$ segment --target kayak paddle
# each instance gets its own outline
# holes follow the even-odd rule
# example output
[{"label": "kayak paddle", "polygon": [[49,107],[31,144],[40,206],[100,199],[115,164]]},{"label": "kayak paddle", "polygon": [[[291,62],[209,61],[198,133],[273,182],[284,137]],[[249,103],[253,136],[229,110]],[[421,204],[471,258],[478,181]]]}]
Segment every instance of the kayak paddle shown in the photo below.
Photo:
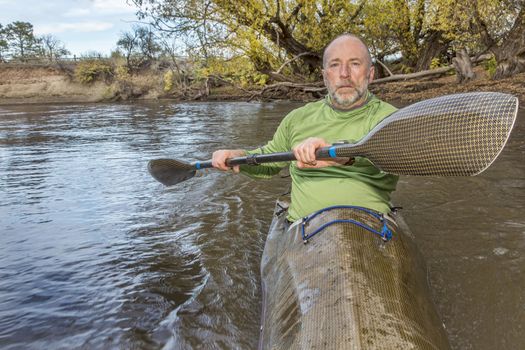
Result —
[{"label": "kayak paddle", "polygon": [[[340,157],[366,157],[380,170],[393,174],[427,176],[471,176],[479,174],[489,167],[499,154],[507,141],[517,116],[518,100],[515,96],[494,92],[478,92],[449,95],[422,101],[403,108],[393,113],[382,121],[367,135],[356,144],[338,144],[327,147],[319,148],[316,152],[316,159],[326,159]],[[148,169],[151,175],[158,181],[167,186],[171,186],[193,177],[199,169],[212,168],[212,160],[190,163],[174,159],[156,159],[149,162]],[[296,159],[292,152],[282,152],[238,157],[227,160],[227,165],[232,166],[245,164],[252,165],[274,162],[291,161]]]}]

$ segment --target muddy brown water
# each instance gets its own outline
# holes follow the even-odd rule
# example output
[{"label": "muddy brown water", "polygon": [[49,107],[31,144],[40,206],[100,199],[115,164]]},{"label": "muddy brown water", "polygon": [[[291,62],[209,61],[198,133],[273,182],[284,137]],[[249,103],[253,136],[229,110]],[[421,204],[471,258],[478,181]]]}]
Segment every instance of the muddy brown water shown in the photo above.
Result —
[{"label": "muddy brown water", "polygon": [[[128,104],[92,104],[0,106],[0,348],[84,348],[249,349],[257,347],[261,300],[259,269],[260,260],[275,198],[288,188],[288,179],[277,178],[267,181],[253,181],[244,177],[210,172],[167,190],[151,179],[146,170],[147,160],[164,156],[189,160],[208,159],[214,149],[226,147],[250,148],[262,145],[272,134],[285,113],[300,105],[292,103],[194,103],[148,102]],[[525,163],[525,112],[521,108],[519,121],[508,145],[494,165],[477,178],[428,178],[402,177],[395,198],[426,259],[433,296],[455,349],[525,349]]]}]

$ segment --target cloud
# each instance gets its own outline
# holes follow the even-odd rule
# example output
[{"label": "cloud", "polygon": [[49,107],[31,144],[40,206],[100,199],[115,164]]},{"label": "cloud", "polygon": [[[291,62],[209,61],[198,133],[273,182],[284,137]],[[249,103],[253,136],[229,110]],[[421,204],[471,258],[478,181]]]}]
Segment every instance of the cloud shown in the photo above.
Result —
[{"label": "cloud", "polygon": [[93,5],[93,9],[98,12],[106,13],[132,13],[136,12],[136,8],[127,4],[125,0],[92,0]]},{"label": "cloud", "polygon": [[112,28],[115,24],[108,22],[91,21],[89,22],[67,23],[52,23],[43,25],[35,26],[34,30],[36,35],[49,34],[53,34],[62,33],[67,31],[80,32],[98,32],[107,30]]},{"label": "cloud", "polygon": [[83,17],[89,15],[91,12],[91,10],[86,8],[72,8],[64,13],[62,16],[65,17]]}]

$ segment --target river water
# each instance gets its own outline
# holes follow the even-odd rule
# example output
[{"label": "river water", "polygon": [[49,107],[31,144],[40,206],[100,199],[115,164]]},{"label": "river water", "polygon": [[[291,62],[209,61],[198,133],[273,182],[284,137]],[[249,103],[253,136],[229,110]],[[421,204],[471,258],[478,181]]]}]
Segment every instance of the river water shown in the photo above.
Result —
[{"label": "river water", "polygon": [[[208,159],[215,149],[227,147],[251,148],[262,145],[272,134],[285,113],[299,105],[290,103],[197,103],[145,102],[129,104],[95,104],[0,106],[0,349],[138,348],[145,349],[167,348],[250,349],[257,347],[261,301],[259,264],[275,198],[288,189],[288,178],[277,178],[267,181],[253,181],[242,176],[210,172],[168,189],[153,181],[145,169],[149,158]],[[505,151],[490,169],[476,178],[402,178],[395,197],[426,258],[433,295],[455,349],[525,349],[525,209],[525,112],[521,110],[520,120]]]}]

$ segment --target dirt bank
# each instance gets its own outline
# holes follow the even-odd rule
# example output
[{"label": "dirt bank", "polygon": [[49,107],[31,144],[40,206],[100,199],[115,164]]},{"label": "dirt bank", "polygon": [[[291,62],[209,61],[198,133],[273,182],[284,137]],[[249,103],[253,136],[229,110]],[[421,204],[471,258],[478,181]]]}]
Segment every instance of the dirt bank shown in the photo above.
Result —
[{"label": "dirt bank", "polygon": [[[71,67],[49,66],[35,66],[3,64],[0,68],[0,105],[26,103],[85,102],[93,102],[144,99],[169,98],[180,101],[187,100],[248,100],[254,96],[246,90],[236,88],[232,86],[224,86],[212,88],[209,95],[200,92],[199,87],[193,87],[194,92],[190,94],[165,94],[163,90],[163,80],[162,73],[156,72],[147,72],[124,80],[108,82],[97,82],[90,84],[80,84],[75,81]],[[484,70],[478,67],[477,78],[473,81],[462,84],[456,84],[456,77],[452,75],[400,82],[394,82],[371,85],[370,90],[384,101],[393,101],[404,104],[447,94],[472,91],[498,91],[510,93],[519,97],[521,102],[525,105],[525,73],[519,74],[511,78],[495,81],[488,78]],[[319,98],[297,90],[283,88],[264,95],[262,99],[284,99],[304,101],[315,100]]]},{"label": "dirt bank", "polygon": [[94,102],[124,100],[137,98],[148,99],[154,99],[159,97],[160,81],[158,77],[147,74],[125,80],[106,82],[99,81],[89,84],[81,84],[76,81],[73,74],[74,68],[65,66],[50,66],[2,64],[0,68],[0,104],[41,103],[67,102],[71,103],[82,102]]},{"label": "dirt bank", "polygon": [[21,103],[73,102],[92,102],[102,100],[107,92],[107,86],[102,83],[96,83],[88,86],[75,83],[71,76],[65,71],[52,67],[40,66],[32,66],[0,65],[0,104]]},{"label": "dirt bank", "polygon": [[464,92],[487,91],[498,91],[512,94],[519,97],[521,105],[525,105],[525,73],[518,74],[510,78],[499,80],[493,80],[487,77],[486,72],[478,67],[476,70],[476,79],[467,83],[457,84],[455,75],[449,75],[438,78],[430,78],[400,82],[394,82],[375,85],[371,85],[371,91],[381,98],[386,101],[398,101],[402,103],[408,103],[430,98],[444,95]]}]

